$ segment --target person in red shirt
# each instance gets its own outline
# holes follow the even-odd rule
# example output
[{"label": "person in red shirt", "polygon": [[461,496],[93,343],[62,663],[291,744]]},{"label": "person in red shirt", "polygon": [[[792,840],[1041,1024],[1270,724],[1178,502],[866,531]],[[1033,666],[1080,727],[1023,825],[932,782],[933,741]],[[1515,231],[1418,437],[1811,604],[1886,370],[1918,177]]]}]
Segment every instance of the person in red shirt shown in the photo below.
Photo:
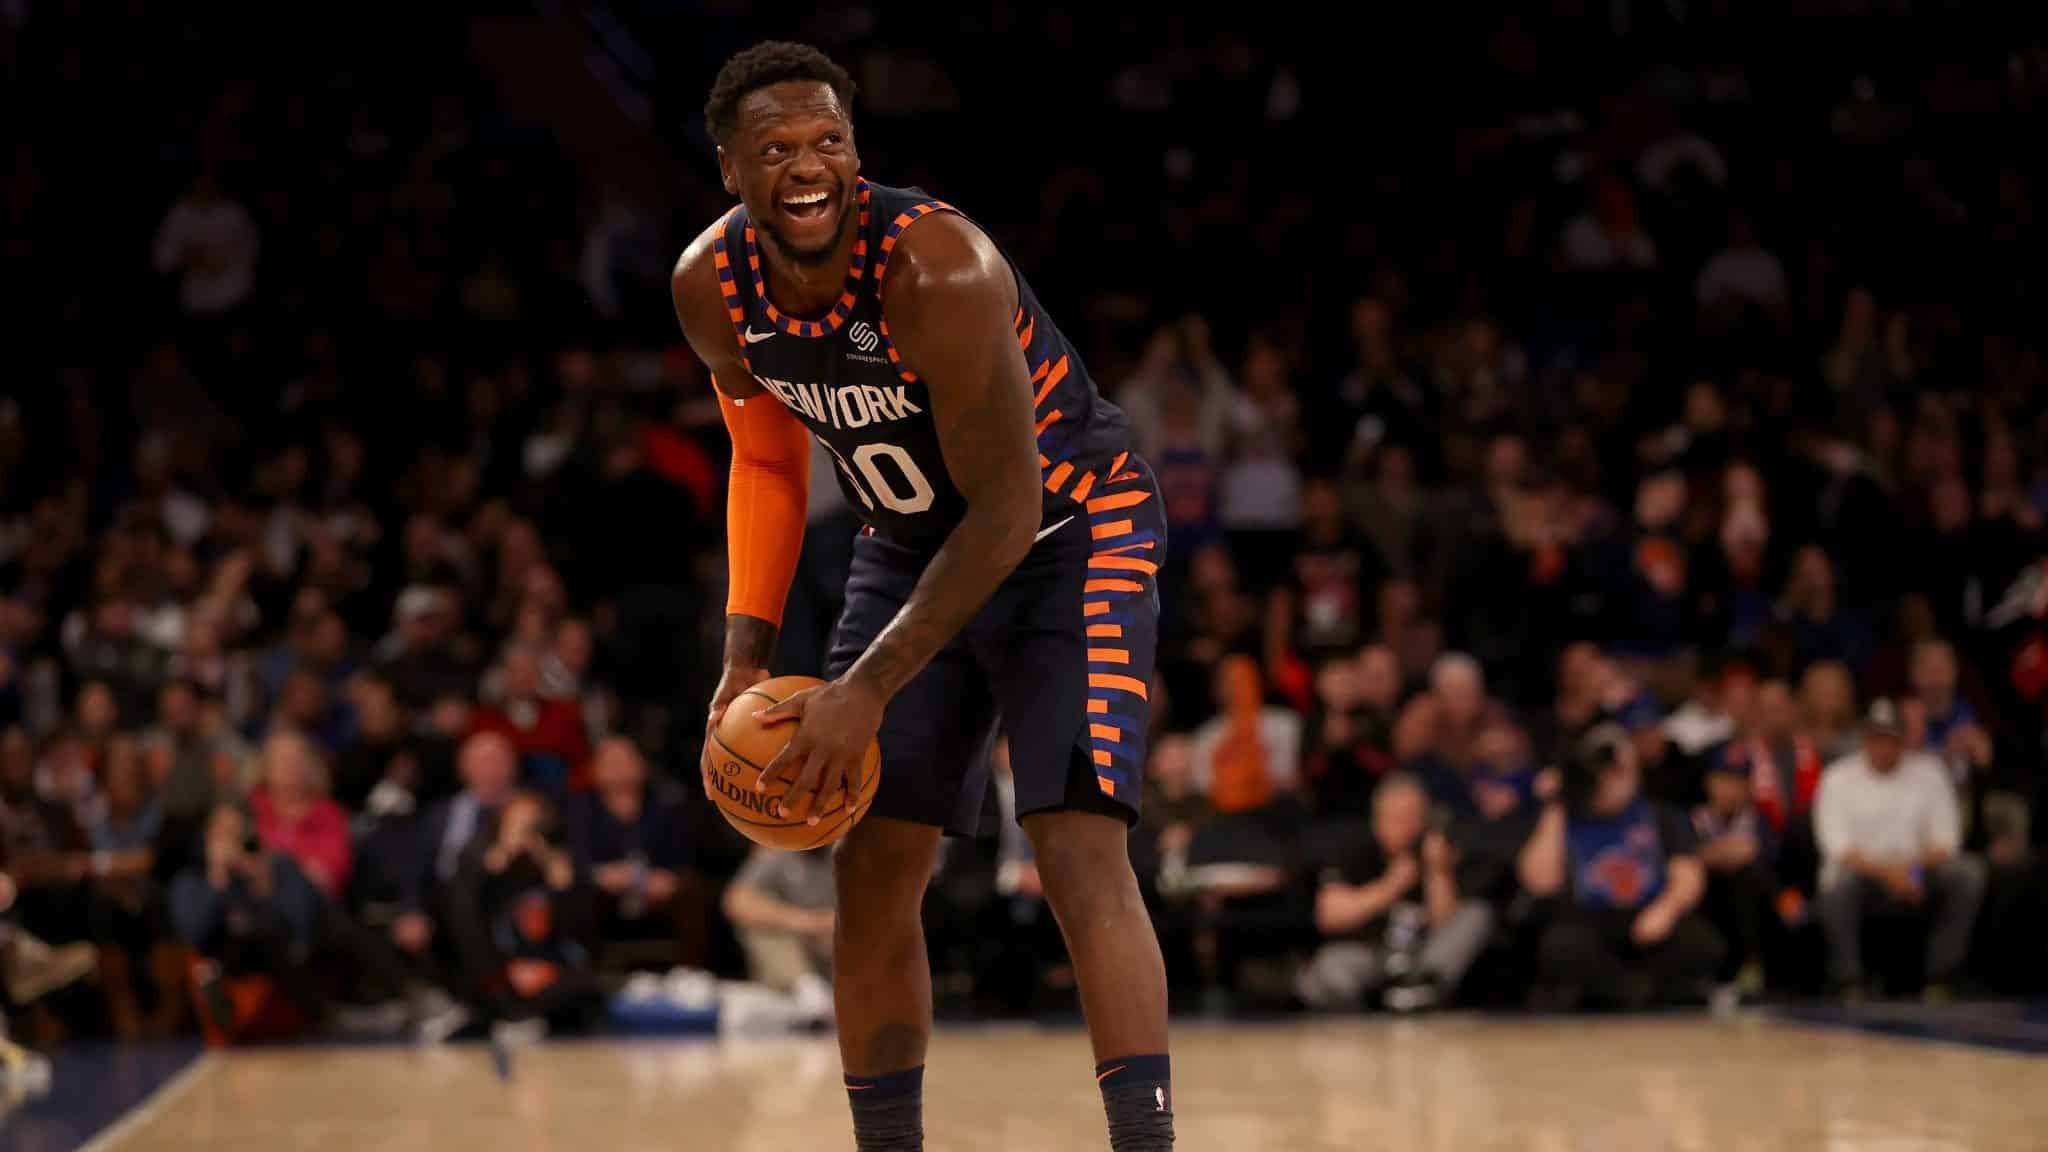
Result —
[{"label": "person in red shirt", "polygon": [[470,734],[490,730],[507,736],[519,753],[523,778],[538,787],[564,787],[570,793],[581,793],[590,789],[590,747],[579,702],[573,698],[547,698],[542,692],[539,653],[524,647],[514,647],[505,654],[501,667],[495,705],[477,710],[471,718]]},{"label": "person in red shirt", "polygon": [[328,901],[339,902],[346,889],[352,864],[348,816],[327,793],[323,766],[311,742],[297,729],[278,727],[266,738],[261,753],[261,783],[248,797],[262,847],[290,856]]}]

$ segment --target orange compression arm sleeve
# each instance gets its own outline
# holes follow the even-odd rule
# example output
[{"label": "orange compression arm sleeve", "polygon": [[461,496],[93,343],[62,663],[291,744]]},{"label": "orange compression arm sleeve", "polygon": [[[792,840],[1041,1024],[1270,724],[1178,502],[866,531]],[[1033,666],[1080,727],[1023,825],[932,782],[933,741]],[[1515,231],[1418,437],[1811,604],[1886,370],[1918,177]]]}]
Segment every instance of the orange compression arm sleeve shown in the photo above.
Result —
[{"label": "orange compression arm sleeve", "polygon": [[767,393],[740,404],[719,391],[720,409],[733,444],[727,503],[729,583],[727,614],[760,618],[779,626],[800,553],[805,529],[809,481],[810,435],[803,425]]}]

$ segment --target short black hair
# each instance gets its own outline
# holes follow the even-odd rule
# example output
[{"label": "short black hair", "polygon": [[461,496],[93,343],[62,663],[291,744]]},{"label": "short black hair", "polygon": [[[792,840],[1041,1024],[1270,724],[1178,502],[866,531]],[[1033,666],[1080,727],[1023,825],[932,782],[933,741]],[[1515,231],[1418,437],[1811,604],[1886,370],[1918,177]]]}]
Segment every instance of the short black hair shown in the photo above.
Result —
[{"label": "short black hair", "polygon": [[705,125],[715,141],[726,141],[736,126],[740,102],[750,93],[775,84],[793,81],[821,82],[831,87],[843,107],[850,107],[857,90],[851,75],[822,51],[810,45],[786,41],[764,41],[736,54],[721,67],[705,104]]}]

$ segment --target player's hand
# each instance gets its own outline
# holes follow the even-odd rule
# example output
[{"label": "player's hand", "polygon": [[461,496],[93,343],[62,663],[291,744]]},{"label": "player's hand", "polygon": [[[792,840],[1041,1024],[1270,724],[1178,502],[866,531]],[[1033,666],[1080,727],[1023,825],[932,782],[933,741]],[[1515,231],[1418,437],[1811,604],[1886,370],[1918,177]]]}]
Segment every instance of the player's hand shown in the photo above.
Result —
[{"label": "player's hand", "polygon": [[724,670],[709,707],[700,767],[708,771],[711,754],[710,734],[719,726],[730,703],[748,689],[770,678],[768,669],[728,665]]},{"label": "player's hand", "polygon": [[842,679],[792,695],[780,703],[755,714],[763,726],[799,720],[798,732],[761,774],[756,788],[772,794],[780,784],[789,787],[781,802],[786,816],[816,824],[818,808],[857,776],[870,744],[876,739],[886,703],[878,693],[855,680]]},{"label": "player's hand", "polygon": [[1639,946],[1647,947],[1661,942],[1669,936],[1675,925],[1676,913],[1668,906],[1660,902],[1648,905],[1640,911],[1631,928],[1631,938]]},{"label": "player's hand", "polygon": [[750,688],[770,678],[770,672],[765,668],[738,666],[726,666],[710,704],[706,727],[707,733],[718,726],[731,702]]}]

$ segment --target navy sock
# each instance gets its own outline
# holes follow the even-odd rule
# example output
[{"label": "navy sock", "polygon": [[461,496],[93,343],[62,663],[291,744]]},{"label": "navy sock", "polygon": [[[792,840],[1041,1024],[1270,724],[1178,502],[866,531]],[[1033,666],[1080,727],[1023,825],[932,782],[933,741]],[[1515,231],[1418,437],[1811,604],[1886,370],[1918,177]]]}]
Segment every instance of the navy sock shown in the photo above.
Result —
[{"label": "navy sock", "polygon": [[845,1076],[845,1084],[853,1115],[857,1152],[922,1152],[922,1087],[923,1065],[875,1077]]},{"label": "navy sock", "polygon": [[1112,1152],[1169,1152],[1174,1143],[1174,1132],[1169,1057],[1165,1054],[1148,1054],[1108,1060],[1096,1065],[1096,1075],[1104,1100]]}]

